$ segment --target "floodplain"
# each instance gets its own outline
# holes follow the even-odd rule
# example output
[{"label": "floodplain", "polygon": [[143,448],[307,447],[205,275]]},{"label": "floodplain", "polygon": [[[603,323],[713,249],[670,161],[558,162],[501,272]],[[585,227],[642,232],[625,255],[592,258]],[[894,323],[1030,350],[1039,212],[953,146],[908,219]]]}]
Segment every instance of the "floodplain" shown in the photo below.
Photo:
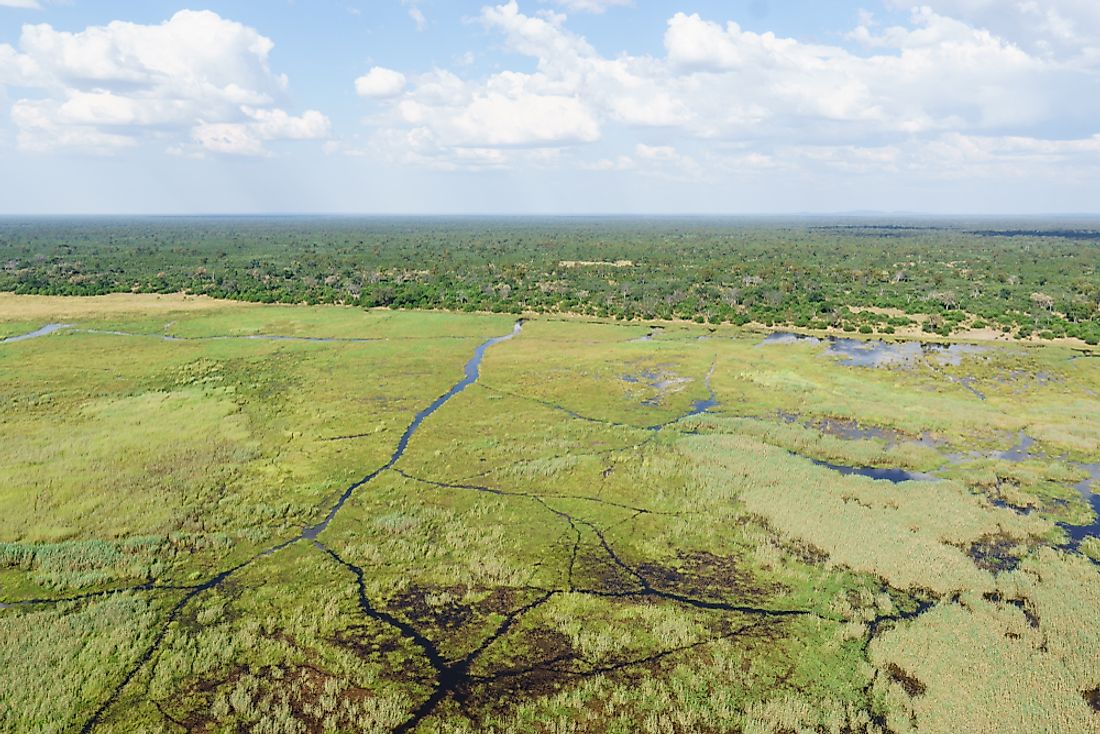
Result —
[{"label": "floodplain", "polygon": [[567,316],[421,312],[233,303],[203,297],[126,294],[88,298],[0,295],[0,730],[16,732],[423,732],[745,732],[1095,732],[1100,725],[1100,466],[1100,360],[1078,346],[1026,343],[943,344],[776,336],[731,325],[643,324]]}]

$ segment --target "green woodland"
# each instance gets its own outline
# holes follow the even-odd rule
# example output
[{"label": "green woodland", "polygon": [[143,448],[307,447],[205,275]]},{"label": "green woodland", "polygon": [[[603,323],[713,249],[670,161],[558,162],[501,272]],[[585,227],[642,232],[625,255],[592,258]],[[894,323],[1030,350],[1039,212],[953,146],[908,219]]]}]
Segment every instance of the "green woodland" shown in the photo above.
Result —
[{"label": "green woodland", "polygon": [[118,292],[203,294],[218,298],[265,303],[343,304],[376,307],[508,313],[567,313],[630,321],[685,320],[715,324],[757,324],[887,335],[911,330],[944,336],[983,329],[1007,338],[1052,340],[1067,337],[1094,345],[1100,343],[1100,222],[925,220],[879,222],[866,218],[745,220],[734,219],[496,218],[424,219],[260,218],[70,219],[0,220],[0,290],[39,295],[92,295]]},{"label": "green woodland", "polygon": [[[530,223],[479,234],[462,222],[427,229],[451,274],[429,267],[406,224],[267,224],[206,221],[92,225],[85,239],[72,223],[3,224],[4,287],[24,293],[126,291],[97,297],[0,294],[0,339],[0,379],[0,732],[311,734],[375,732],[860,734],[1093,733],[1100,728],[1100,352],[1076,342],[911,340],[778,336],[755,324],[879,297],[878,306],[926,309],[930,288],[956,293],[952,308],[1013,329],[1096,326],[1096,243],[1057,236],[824,232],[782,251],[767,247],[792,236],[786,225],[726,234],[708,224],[624,225],[604,235],[582,221],[562,245]],[[562,266],[583,251],[641,265]],[[914,259],[924,258],[895,284],[882,262]],[[1041,288],[1055,300],[1054,312],[1034,313],[1029,294]],[[740,288],[741,310],[719,300],[723,288]],[[965,266],[939,262],[962,243]],[[1022,268],[983,268],[997,254]],[[1073,322],[1071,304],[1092,308]]]}]

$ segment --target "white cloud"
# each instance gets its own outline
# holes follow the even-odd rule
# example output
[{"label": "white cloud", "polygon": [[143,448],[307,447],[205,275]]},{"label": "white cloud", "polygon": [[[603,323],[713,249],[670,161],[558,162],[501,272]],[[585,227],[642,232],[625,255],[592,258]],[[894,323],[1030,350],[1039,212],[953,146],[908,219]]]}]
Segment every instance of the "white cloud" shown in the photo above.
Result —
[{"label": "white cloud", "polygon": [[635,161],[629,156],[625,155],[621,155],[614,158],[602,158],[592,162],[582,162],[580,166],[582,170],[599,172],[620,171],[633,170],[636,166]]},{"label": "white cloud", "polygon": [[24,26],[17,48],[0,44],[0,83],[32,91],[35,96],[17,100],[11,110],[21,148],[41,151],[59,148],[81,148],[106,151],[156,140],[170,148],[192,137],[207,150],[263,154],[263,142],[288,139],[320,139],[328,135],[328,120],[315,110],[295,119],[278,105],[286,96],[287,78],[272,72],[267,61],[274,43],[253,29],[208,11],[181,11],[157,26],[117,21],[75,33],[59,31],[46,24]]},{"label": "white cloud", "polygon": [[553,0],[556,4],[563,7],[567,10],[577,12],[602,13],[613,7],[619,7],[633,5],[633,0]]},{"label": "white cloud", "polygon": [[230,123],[201,123],[192,130],[194,141],[203,149],[211,152],[232,155],[261,156],[265,154],[265,150],[262,139],[246,124]]},{"label": "white cloud", "polygon": [[390,69],[376,66],[370,69],[368,73],[356,79],[355,86],[357,93],[362,96],[383,98],[396,96],[405,88],[406,78],[404,74]]},{"label": "white cloud", "polygon": [[408,15],[413,21],[418,31],[423,31],[427,26],[428,21],[425,15],[419,7],[419,0],[401,0],[402,4],[408,7]]},{"label": "white cloud", "polygon": [[821,145],[817,146],[785,145],[775,148],[769,159],[789,171],[798,170],[830,175],[841,173],[851,176],[886,174],[896,176],[905,181],[928,179],[983,180],[1006,181],[1012,179],[1025,180],[1050,176],[1062,181],[1088,171],[1095,173],[1100,162],[1100,135],[1080,139],[1050,140],[1021,136],[988,136],[947,133],[929,138],[915,138],[884,145]]},{"label": "white cloud", "polygon": [[575,98],[558,95],[541,95],[520,91],[512,95],[495,92],[476,96],[453,121],[454,139],[459,145],[520,146],[577,142],[591,142],[599,138],[599,125],[585,105]]},{"label": "white cloud", "polygon": [[58,122],[53,110],[47,103],[30,100],[20,100],[14,104],[11,113],[12,119],[19,131],[18,136],[19,146],[26,150],[42,152],[61,147],[76,148],[100,152],[108,152],[133,147],[137,143],[133,137],[92,127],[64,125]]},{"label": "white cloud", "polygon": [[316,111],[308,111],[299,117],[292,116],[280,109],[258,109],[244,108],[244,112],[252,120],[241,123],[209,123],[201,122],[192,131],[192,138],[203,150],[223,154],[258,156],[267,155],[265,142],[277,140],[324,140],[331,136],[331,125],[324,115]]},{"label": "white cloud", "polygon": [[1050,82],[1066,73],[987,33],[924,9],[914,11],[910,26],[890,28],[878,35],[863,25],[852,34],[877,52],[870,56],[858,56],[840,47],[816,45],[742,30],[735,22],[723,27],[694,15],[676,14],[669,22],[665,40],[669,63],[684,73],[710,72],[702,82],[712,93],[698,99],[694,108],[711,107],[708,101],[736,101],[731,114],[722,116],[719,109],[708,109],[704,118],[711,134],[718,136],[767,124],[799,128],[803,134],[902,133],[956,129],[991,129],[1030,124],[1050,115],[1059,99]]},{"label": "white cloud", "polygon": [[0,7],[6,7],[24,9],[40,9],[41,5],[35,0],[0,0]]},{"label": "white cloud", "polygon": [[[719,23],[694,14],[676,13],[666,23],[663,55],[605,55],[568,28],[566,16],[545,11],[527,16],[515,0],[481,10],[481,25],[500,36],[506,49],[534,60],[531,71],[502,70],[481,78],[465,78],[446,68],[410,77],[370,121],[374,129],[373,148],[396,160],[447,168],[519,165],[531,162],[530,148],[558,150],[556,162],[588,170],[679,169],[683,172],[779,170],[788,162],[824,169],[871,170],[925,170],[938,165],[935,158],[922,166],[919,156],[972,145],[1016,166],[1059,157],[1063,161],[1091,148],[1080,130],[1097,130],[1100,96],[1093,93],[1100,55],[1093,64],[1033,52],[984,28],[923,6],[913,8],[906,23],[882,29],[866,13],[849,37],[850,48],[749,31],[733,22]],[[1042,141],[1044,137],[1083,140],[1072,145],[1052,143],[1044,158],[1020,153],[1021,141]],[[953,157],[941,165],[949,174]]]},{"label": "white cloud", "polygon": [[[1074,57],[1083,53],[1095,59],[1100,50],[1100,4],[1093,0],[923,0],[921,4],[936,12],[988,30],[1034,53],[1047,56]],[[888,4],[895,7],[908,8],[912,0],[888,0]]]},{"label": "white cloud", "polygon": [[635,148],[636,154],[639,158],[651,160],[675,160],[678,156],[676,148],[671,146],[652,146],[640,143]]}]

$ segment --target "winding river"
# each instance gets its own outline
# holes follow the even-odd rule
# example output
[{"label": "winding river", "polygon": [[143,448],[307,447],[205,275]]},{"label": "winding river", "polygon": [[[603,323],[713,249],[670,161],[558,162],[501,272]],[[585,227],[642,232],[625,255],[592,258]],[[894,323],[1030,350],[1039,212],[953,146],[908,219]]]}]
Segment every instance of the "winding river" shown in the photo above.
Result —
[{"label": "winding river", "polygon": [[512,339],[520,333],[523,324],[522,320],[516,322],[511,333],[490,339],[479,346],[465,366],[463,379],[421,411],[417,413],[400,438],[393,453],[387,463],[346,489],[322,521],[305,529],[301,537],[310,540],[315,540],[329,525],[355,491],[370,482],[380,474],[394,467],[404,454],[411,440],[424,421],[451,400],[479,379],[482,362],[488,349],[495,345]]}]

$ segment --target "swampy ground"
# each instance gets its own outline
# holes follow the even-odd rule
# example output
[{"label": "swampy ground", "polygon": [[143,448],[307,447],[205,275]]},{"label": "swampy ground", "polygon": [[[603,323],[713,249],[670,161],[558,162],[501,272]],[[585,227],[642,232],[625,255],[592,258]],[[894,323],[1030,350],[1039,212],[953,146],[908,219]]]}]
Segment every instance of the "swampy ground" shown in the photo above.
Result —
[{"label": "swampy ground", "polygon": [[468,732],[1096,732],[1100,726],[1100,531],[1095,514],[1100,458],[1100,360],[1063,346],[999,345],[947,353],[931,347],[861,367],[813,340],[775,340],[731,326],[641,326],[536,316],[506,341],[478,348],[515,330],[515,317],[234,304],[194,297],[117,295],[96,299],[0,296],[0,339],[66,324],[50,334],[0,345],[0,732],[413,732],[457,734]]}]

